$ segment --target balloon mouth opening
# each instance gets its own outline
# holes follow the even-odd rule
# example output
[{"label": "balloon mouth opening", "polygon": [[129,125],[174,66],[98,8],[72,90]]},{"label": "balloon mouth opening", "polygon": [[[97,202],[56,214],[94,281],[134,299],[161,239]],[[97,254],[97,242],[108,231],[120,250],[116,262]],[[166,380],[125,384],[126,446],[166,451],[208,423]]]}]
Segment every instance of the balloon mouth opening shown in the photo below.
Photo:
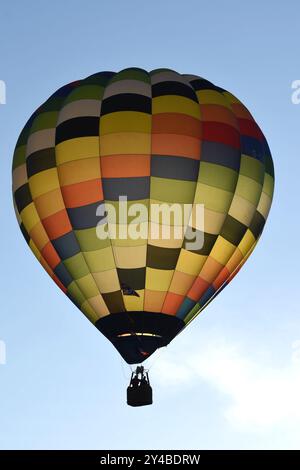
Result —
[{"label": "balloon mouth opening", "polygon": [[153,337],[162,338],[162,336],[160,335],[148,332],[129,332],[127,333],[123,333],[116,336],[120,338],[122,337],[137,336],[144,336]]},{"label": "balloon mouth opening", "polygon": [[185,322],[176,316],[155,312],[137,311],[112,313],[98,320],[95,325],[110,341],[128,364],[138,364],[142,362],[155,352],[158,348],[167,346],[174,337],[185,327]]}]

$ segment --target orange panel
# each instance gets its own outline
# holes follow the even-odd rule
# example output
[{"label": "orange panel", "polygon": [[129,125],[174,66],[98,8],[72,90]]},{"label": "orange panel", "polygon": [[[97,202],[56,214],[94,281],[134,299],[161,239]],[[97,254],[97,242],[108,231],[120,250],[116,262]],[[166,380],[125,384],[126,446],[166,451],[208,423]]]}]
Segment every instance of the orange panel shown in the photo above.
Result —
[{"label": "orange panel", "polygon": [[242,260],[243,259],[243,255],[239,249],[237,248],[230,258],[228,262],[226,264],[227,269],[228,267],[229,272],[233,272]]},{"label": "orange panel", "polygon": [[237,103],[232,103],[231,106],[234,113],[238,118],[250,119],[253,120],[253,118],[249,111],[241,104]]},{"label": "orange panel", "polygon": [[201,112],[202,120],[205,121],[221,122],[232,126],[238,128],[237,120],[235,116],[232,111],[227,108],[223,106],[215,105],[211,104],[201,105]]},{"label": "orange panel", "polygon": [[42,251],[42,254],[44,258],[52,269],[56,269],[54,268],[59,264],[61,260],[50,241],[48,242]]},{"label": "orange panel", "polygon": [[210,283],[213,283],[219,273],[224,266],[213,258],[209,256],[206,261],[200,273],[201,277],[205,280]]},{"label": "orange panel", "polygon": [[166,292],[160,291],[156,291],[145,289],[144,300],[144,311],[155,312],[161,312],[161,309],[165,298]]},{"label": "orange panel", "polygon": [[191,116],[186,115],[177,113],[160,113],[152,116],[152,134],[162,133],[167,134],[171,134],[184,135],[200,139],[201,137],[201,121]]},{"label": "orange panel", "polygon": [[164,304],[162,309],[162,313],[164,313],[172,315],[176,315],[177,312],[185,297],[185,296],[168,292],[166,296]]},{"label": "orange panel", "polygon": [[228,278],[230,274],[229,270],[225,267],[224,267],[219,274],[216,279],[213,283],[213,287],[217,290],[225,283]]},{"label": "orange panel", "polygon": [[150,176],[150,155],[113,155],[111,156],[107,156],[101,157],[101,173],[103,178],[126,177],[135,177]]},{"label": "orange panel", "polygon": [[42,221],[46,231],[50,239],[55,239],[73,230],[69,220],[68,215],[65,209],[58,212],[48,217]]},{"label": "orange panel", "polygon": [[83,182],[62,187],[61,189],[66,208],[71,208],[78,207],[90,204],[99,201],[99,202],[103,200],[103,194],[101,180],[99,179],[92,180]]},{"label": "orange panel", "polygon": [[201,297],[210,285],[211,284],[200,277],[199,276],[190,290],[188,294],[188,297],[197,302],[198,302]]},{"label": "orange panel", "polygon": [[171,134],[152,134],[152,154],[161,155],[166,155],[181,156],[197,160],[200,160],[200,140],[193,137]]},{"label": "orange panel", "polygon": [[196,277],[197,276],[177,271],[175,270],[171,283],[169,290],[171,292],[185,296],[191,287]]}]

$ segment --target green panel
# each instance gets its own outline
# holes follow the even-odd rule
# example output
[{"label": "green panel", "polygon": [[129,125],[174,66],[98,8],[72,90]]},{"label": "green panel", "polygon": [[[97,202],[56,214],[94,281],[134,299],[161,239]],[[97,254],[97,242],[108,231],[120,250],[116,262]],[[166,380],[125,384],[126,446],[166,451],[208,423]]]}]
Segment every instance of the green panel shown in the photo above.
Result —
[{"label": "green panel", "polygon": [[240,174],[236,189],[236,194],[242,197],[250,202],[256,206],[258,204],[262,189],[262,185],[258,183],[251,178],[246,177]]},{"label": "green panel", "polygon": [[262,184],[264,179],[264,165],[258,160],[254,158],[244,155],[241,156],[240,174],[241,174],[248,177],[253,179],[259,183]]},{"label": "green panel", "polygon": [[65,105],[71,102],[83,99],[94,99],[99,100],[103,97],[104,87],[96,85],[82,85],[71,91],[69,96],[65,99],[64,104]]},{"label": "green panel", "polygon": [[82,251],[93,251],[104,248],[108,247],[111,243],[109,239],[105,239],[103,240],[98,238],[96,233],[96,229],[97,228],[93,227],[92,228],[80,230],[74,230],[75,235]]},{"label": "green panel", "polygon": [[79,279],[84,276],[90,273],[90,272],[86,264],[84,257],[82,253],[79,253],[65,260],[63,260],[63,262],[73,279]]},{"label": "green panel", "polygon": [[193,203],[196,186],[196,182],[183,181],[172,179],[168,179],[156,177],[151,177],[151,199],[154,199],[160,201],[184,203]]},{"label": "green panel", "polygon": [[184,322],[187,323],[198,313],[201,308],[201,306],[197,303],[190,311],[184,319]]},{"label": "green panel", "polygon": [[140,69],[130,68],[119,72],[111,79],[110,83],[116,82],[122,80],[135,80],[142,81],[146,83],[150,83],[150,77],[148,73],[144,70]]},{"label": "green panel", "polygon": [[199,174],[198,181],[207,185],[219,188],[230,192],[234,192],[235,190],[238,174],[237,172],[227,167],[218,164],[208,163],[204,161],[200,163],[200,169]]},{"label": "green panel", "polygon": [[72,281],[69,285],[67,291],[70,295],[71,297],[75,299],[76,303],[80,306],[86,299],[77,285],[75,281]]},{"label": "green panel", "polygon": [[100,272],[113,269],[116,267],[113,252],[111,248],[110,247],[109,251],[107,250],[106,249],[104,254],[103,251],[99,250],[95,253],[96,252],[86,252],[85,251],[84,256],[89,267],[91,273]]},{"label": "green panel", "polygon": [[50,112],[43,112],[37,116],[33,122],[31,129],[31,133],[42,130],[47,129],[55,128],[57,123],[58,113],[54,111]]},{"label": "green panel", "polygon": [[22,165],[26,162],[26,145],[23,145],[19,147],[16,147],[14,154],[13,161],[13,170],[18,167]]},{"label": "green panel", "polygon": [[42,105],[42,109],[45,114],[45,112],[58,111],[61,106],[63,99],[61,96],[59,97],[54,97],[49,99]]}]

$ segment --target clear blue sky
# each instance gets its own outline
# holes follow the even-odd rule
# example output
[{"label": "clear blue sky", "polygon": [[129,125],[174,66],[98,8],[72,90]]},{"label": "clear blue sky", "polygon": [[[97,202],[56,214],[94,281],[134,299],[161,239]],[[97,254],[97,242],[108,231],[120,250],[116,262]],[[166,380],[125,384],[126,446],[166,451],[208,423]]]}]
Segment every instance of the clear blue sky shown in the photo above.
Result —
[{"label": "clear blue sky", "polygon": [[[0,339],[6,343],[7,363],[0,366],[0,448],[99,448],[147,448],[300,448],[300,367],[299,246],[299,140],[300,106],[291,103],[291,82],[300,78],[299,35],[300,3],[295,0],[280,2],[254,0],[250,2],[185,0],[119,1],[29,1],[3,0],[0,7],[0,77],[7,85],[7,105],[0,105],[1,166],[0,177],[1,212],[1,283]],[[36,107],[63,84],[102,70],[119,70],[131,66],[149,69],[168,67],[183,73],[198,74],[231,91],[248,106],[268,139],[275,163],[276,178],[275,197],[267,225],[257,249],[230,286],[160,356],[151,369],[155,403],[150,407],[133,409],[125,405],[125,389],[130,371],[110,344],[55,286],[28,249],[19,231],[12,208],[11,193],[11,160],[16,139],[26,120]]]}]

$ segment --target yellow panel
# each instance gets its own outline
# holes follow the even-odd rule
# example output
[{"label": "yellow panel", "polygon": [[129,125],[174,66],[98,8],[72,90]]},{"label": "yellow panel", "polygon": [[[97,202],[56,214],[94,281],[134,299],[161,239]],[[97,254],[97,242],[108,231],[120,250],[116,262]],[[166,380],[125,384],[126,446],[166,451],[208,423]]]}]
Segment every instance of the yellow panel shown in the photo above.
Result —
[{"label": "yellow panel", "polygon": [[239,221],[243,224],[247,226],[249,226],[253,218],[253,216],[256,210],[256,206],[247,200],[236,194],[235,193],[230,209],[228,213],[230,215]]},{"label": "yellow panel", "polygon": [[146,270],[146,289],[156,291],[162,291],[166,292],[168,290],[174,271],[175,270],[163,270],[155,269],[147,267]]},{"label": "yellow panel", "polygon": [[225,239],[221,236],[219,236],[216,241],[214,245],[210,254],[210,256],[223,265],[225,265],[226,264],[230,257],[234,252],[236,248],[236,246]]},{"label": "yellow panel", "polygon": [[178,236],[183,234],[183,237],[177,238],[177,233],[170,227],[169,237],[162,238],[163,231],[162,230],[164,226],[157,224],[153,222],[149,222],[149,228],[148,243],[155,246],[169,248],[181,248],[183,241],[184,235],[184,230],[178,233]]},{"label": "yellow panel", "polygon": [[195,203],[200,203],[204,204],[206,209],[207,209],[225,214],[227,213],[231,203],[233,195],[232,193],[224,190],[201,183],[197,183],[197,187],[195,195]]},{"label": "yellow panel", "polygon": [[218,235],[219,234],[224,222],[226,217],[226,213],[222,213],[210,210],[206,208],[204,208],[204,230],[206,233]]},{"label": "yellow panel", "polygon": [[121,111],[108,114],[101,117],[100,122],[100,133],[102,137],[105,134],[113,133],[132,132],[151,133],[151,125],[152,119],[151,115],[144,113],[140,112],[128,111]]},{"label": "yellow panel", "polygon": [[244,256],[245,256],[251,247],[255,242],[256,241],[254,236],[250,230],[248,229],[245,234],[243,238],[239,244],[238,247]]},{"label": "yellow panel", "polygon": [[[156,224],[160,223],[161,224],[175,226],[173,225],[182,226],[185,220],[184,217],[185,204],[165,201],[161,201],[153,199],[149,199],[150,204],[149,209],[149,221],[150,221]],[[160,179],[159,183],[166,184],[166,180],[164,178],[162,182]],[[151,179],[151,186],[152,182],[157,183],[153,176]],[[189,209],[188,213],[192,212]],[[178,183],[175,180],[175,184]],[[181,182],[179,181],[179,185]]]},{"label": "yellow panel", "polygon": [[26,230],[27,230],[28,234],[34,226],[39,222],[40,222],[40,219],[36,210],[34,203],[32,202],[21,211],[20,215]]},{"label": "yellow panel", "polygon": [[241,104],[242,104],[240,100],[229,92],[228,91],[224,91],[224,95],[225,95],[228,101],[230,101],[230,103]]},{"label": "yellow panel", "polygon": [[100,291],[100,293],[105,293],[114,292],[120,290],[120,285],[116,269],[112,269],[114,270],[110,270],[102,272],[93,273],[94,278],[97,285]]},{"label": "yellow panel", "polygon": [[202,90],[196,92],[198,99],[200,104],[214,104],[223,106],[231,110],[230,104],[225,99],[220,92],[215,91],[211,90]]},{"label": "yellow panel", "polygon": [[169,113],[171,112],[184,114],[200,119],[200,108],[198,104],[190,99],[176,95],[167,95],[163,96],[159,96],[152,99],[152,115],[163,113]]},{"label": "yellow panel", "polygon": [[238,180],[235,193],[236,194],[244,198],[250,202],[255,205],[257,205],[262,191],[262,185],[257,182],[251,178],[245,176],[240,174]]},{"label": "yellow panel", "polygon": [[263,188],[263,191],[268,195],[271,197],[272,197],[274,189],[274,178],[270,175],[267,173],[265,173]]},{"label": "yellow panel", "polygon": [[266,220],[267,217],[271,206],[272,200],[269,195],[265,194],[267,193],[262,192],[261,196],[257,209],[257,211],[261,213]]},{"label": "yellow panel", "polygon": [[30,240],[29,245],[29,246],[37,260],[40,261],[41,257],[41,254],[37,247],[33,241],[34,240]]},{"label": "yellow panel", "polygon": [[83,252],[84,256],[89,268],[92,273],[101,272],[114,269],[115,267],[115,263],[113,253],[111,246],[107,246],[109,247],[93,251]]},{"label": "yellow panel", "polygon": [[151,154],[151,134],[143,133],[132,132],[130,133],[118,133],[108,134],[100,137],[100,147],[101,155],[111,155],[134,154]]},{"label": "yellow panel", "polygon": [[36,174],[29,178],[29,185],[32,198],[36,198],[42,195],[60,187],[59,181],[56,168],[52,168],[47,170],[46,170]]},{"label": "yellow panel", "polygon": [[146,264],[147,244],[147,240],[144,240],[144,245],[140,245],[135,247],[130,246],[126,247],[114,247],[114,254],[116,262],[116,267],[126,269],[144,267]]},{"label": "yellow panel", "polygon": [[19,225],[21,225],[22,221],[18,210],[16,205],[15,198],[13,198],[13,205],[16,217]]},{"label": "yellow panel", "polygon": [[229,271],[231,273],[235,270],[242,260],[243,259],[243,255],[239,249],[237,248],[229,260],[226,265],[226,267]]},{"label": "yellow panel", "polygon": [[139,297],[127,295],[123,295],[124,303],[125,307],[127,311],[143,311],[144,309],[144,290],[138,290],[136,291],[139,295]]},{"label": "yellow panel", "polygon": [[90,298],[89,299],[89,303],[93,308],[100,318],[105,316],[109,314],[109,311],[102,296],[101,295],[97,295],[97,296]]},{"label": "yellow panel", "polygon": [[180,253],[176,268],[177,270],[182,272],[185,273],[193,275],[198,275],[205,262],[207,258],[207,256],[196,254],[198,253],[193,253],[186,250],[182,249]]},{"label": "yellow panel", "polygon": [[59,188],[35,198],[34,201],[38,212],[41,219],[43,219],[64,209],[65,205],[62,197],[60,188]]},{"label": "yellow panel", "polygon": [[42,224],[40,220],[31,230],[30,232],[30,236],[39,249],[41,251],[44,247],[49,241],[49,239],[43,225]]},{"label": "yellow panel", "polygon": [[99,294],[99,292],[96,284],[91,274],[87,274],[87,275],[81,278],[76,280],[76,282],[82,293],[87,299],[93,297],[94,297]]},{"label": "yellow panel", "polygon": [[83,137],[71,139],[60,143],[57,145],[55,150],[56,154],[56,159],[57,165],[67,162],[75,160],[99,156],[99,137],[91,136],[93,137]]},{"label": "yellow panel", "polygon": [[85,158],[81,160],[70,161],[59,166],[58,169],[59,178],[61,186],[64,186],[78,183],[96,179],[101,177],[100,166],[100,161],[99,157],[93,157],[91,158]]}]

